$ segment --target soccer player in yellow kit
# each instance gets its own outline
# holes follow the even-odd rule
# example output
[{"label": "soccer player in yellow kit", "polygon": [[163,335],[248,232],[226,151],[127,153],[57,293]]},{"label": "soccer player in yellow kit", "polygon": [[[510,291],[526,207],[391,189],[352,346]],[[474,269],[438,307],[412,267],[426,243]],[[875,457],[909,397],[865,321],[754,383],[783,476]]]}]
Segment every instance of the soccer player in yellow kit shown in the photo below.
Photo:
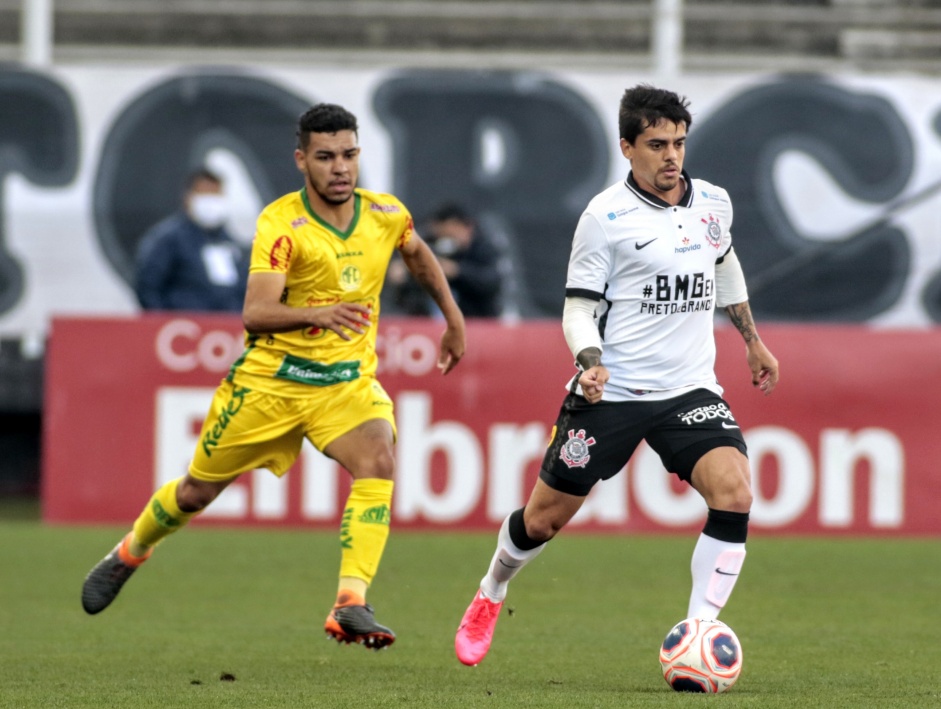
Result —
[{"label": "soccer player in yellow kit", "polygon": [[377,650],[394,642],[394,632],[377,622],[364,597],[377,569],[388,537],[393,486],[395,425],[392,402],[377,380],[376,330],[380,293],[390,258],[397,248],[413,276],[437,303],[447,323],[440,342],[438,366],[446,375],[464,355],[465,322],[433,253],[413,229],[412,218],[403,204],[393,196],[357,189],[359,148],[357,118],[340,106],[319,103],[300,117],[294,159],[304,178],[304,189],[284,196],[265,207],[258,220],[243,311],[247,347],[218,387],[187,474],[158,488],[122,542],[88,573],[82,591],[83,608],[91,615],[103,611],[162,539],[183,526],[217,497],[238,475],[262,466],[282,476],[297,457],[304,437],[350,472],[353,481],[343,514],[338,595],[325,623],[325,631],[339,642],[356,642]]}]

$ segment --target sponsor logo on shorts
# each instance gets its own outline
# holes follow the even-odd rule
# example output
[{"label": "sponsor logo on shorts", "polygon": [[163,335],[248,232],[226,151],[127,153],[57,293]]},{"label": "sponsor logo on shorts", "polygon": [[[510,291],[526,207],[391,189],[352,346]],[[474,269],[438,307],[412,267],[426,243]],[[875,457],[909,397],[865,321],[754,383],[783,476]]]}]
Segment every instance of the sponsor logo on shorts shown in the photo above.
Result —
[{"label": "sponsor logo on shorts", "polygon": [[315,386],[328,386],[339,383],[352,381],[360,378],[359,361],[343,361],[331,364],[325,364],[311,361],[288,354],[286,354],[278,371],[273,375],[277,378]]},{"label": "sponsor logo on shorts", "polygon": [[252,390],[242,387],[234,387],[231,398],[222,409],[212,427],[203,436],[201,443],[204,452],[207,457],[211,457],[213,448],[217,446],[225,430],[234,416],[240,411],[244,402],[244,396]]},{"label": "sponsor logo on shorts", "polygon": [[586,431],[582,429],[577,431],[571,430],[568,431],[568,440],[562,445],[560,456],[563,462],[570,468],[580,467],[584,468],[590,459],[589,447],[597,442],[593,437],[586,437]]},{"label": "sponsor logo on shorts", "polygon": [[[713,420],[721,419],[730,421],[734,423],[735,420],[731,412],[724,403],[719,403],[701,407],[682,413],[678,414],[678,418],[688,425],[691,426]],[[724,428],[736,428],[739,426],[728,426],[724,420],[722,424]]]}]

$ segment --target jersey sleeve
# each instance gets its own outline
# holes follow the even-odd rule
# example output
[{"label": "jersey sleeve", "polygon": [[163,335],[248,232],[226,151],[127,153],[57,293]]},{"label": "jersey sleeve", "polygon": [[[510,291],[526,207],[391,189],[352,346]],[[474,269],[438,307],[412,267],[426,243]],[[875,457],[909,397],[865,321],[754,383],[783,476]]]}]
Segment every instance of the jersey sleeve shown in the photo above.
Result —
[{"label": "jersey sleeve", "polygon": [[724,257],[732,248],[732,237],[731,230],[733,219],[733,209],[731,201],[727,191],[722,188],[722,192],[726,200],[726,211],[723,223],[724,227],[718,252]]},{"label": "jersey sleeve", "polygon": [[411,240],[415,233],[414,221],[412,215],[406,206],[397,198],[391,195],[384,195],[398,207],[398,213],[396,216],[401,217],[401,221],[396,220],[395,224],[398,225],[395,230],[395,249],[403,249]]},{"label": "jersey sleeve", "polygon": [[411,240],[415,232],[413,219],[406,209],[405,214],[406,218],[404,227],[399,236],[396,242],[396,249],[403,249]]},{"label": "jersey sleeve", "polygon": [[262,272],[287,273],[295,253],[292,231],[288,223],[266,210],[262,212],[257,221],[255,234],[252,246],[249,269],[249,273]]},{"label": "jersey sleeve", "polygon": [[581,217],[575,231],[568,269],[566,285],[566,297],[580,297],[599,300],[603,297],[610,270],[611,256],[608,240],[603,229],[594,215],[586,212]]},{"label": "jersey sleeve", "polygon": [[395,249],[402,249],[410,242],[415,233],[414,222],[410,212],[400,199],[391,194],[374,192],[358,189],[357,192],[362,200],[362,208],[365,214],[372,215],[371,223],[375,224],[382,239],[386,244],[391,239]]}]

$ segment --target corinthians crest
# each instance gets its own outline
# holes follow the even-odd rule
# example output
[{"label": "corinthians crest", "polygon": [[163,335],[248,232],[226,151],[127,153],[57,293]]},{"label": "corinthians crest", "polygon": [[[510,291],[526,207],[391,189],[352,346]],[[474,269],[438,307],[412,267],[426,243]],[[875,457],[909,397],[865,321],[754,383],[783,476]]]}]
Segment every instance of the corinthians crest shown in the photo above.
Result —
[{"label": "corinthians crest", "polygon": [[719,221],[710,213],[708,216],[708,220],[704,218],[700,220],[706,225],[706,239],[709,244],[715,248],[719,249],[722,234],[722,230]]},{"label": "corinthians crest", "polygon": [[569,468],[580,467],[584,468],[590,458],[588,448],[596,442],[593,437],[586,438],[586,432],[582,429],[576,432],[573,430],[568,430],[568,440],[562,445],[560,456]]}]

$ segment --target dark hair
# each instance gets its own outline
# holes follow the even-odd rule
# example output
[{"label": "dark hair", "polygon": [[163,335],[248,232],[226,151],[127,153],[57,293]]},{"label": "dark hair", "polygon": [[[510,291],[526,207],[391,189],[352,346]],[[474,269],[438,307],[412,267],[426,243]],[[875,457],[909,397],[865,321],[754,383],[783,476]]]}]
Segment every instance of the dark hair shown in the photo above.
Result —
[{"label": "dark hair", "polygon": [[648,84],[640,84],[625,91],[620,102],[619,117],[619,136],[633,146],[636,139],[646,128],[656,125],[665,120],[677,124],[684,123],[688,130],[692,122],[692,118],[688,108],[690,101],[674,92],[654,87]]},{"label": "dark hair", "polygon": [[436,208],[428,217],[428,221],[433,222],[439,222],[451,220],[456,220],[466,224],[471,224],[473,221],[467,210],[456,203],[445,203]]},{"label": "dark hair", "polygon": [[344,130],[349,130],[358,133],[357,119],[353,114],[341,106],[333,104],[321,103],[312,107],[299,117],[297,132],[298,147],[302,150],[306,150],[310,140],[310,133],[334,133]]},{"label": "dark hair", "polygon": [[185,193],[191,191],[196,184],[201,181],[208,181],[222,186],[222,179],[214,172],[203,166],[192,171],[187,175],[185,183]]}]

